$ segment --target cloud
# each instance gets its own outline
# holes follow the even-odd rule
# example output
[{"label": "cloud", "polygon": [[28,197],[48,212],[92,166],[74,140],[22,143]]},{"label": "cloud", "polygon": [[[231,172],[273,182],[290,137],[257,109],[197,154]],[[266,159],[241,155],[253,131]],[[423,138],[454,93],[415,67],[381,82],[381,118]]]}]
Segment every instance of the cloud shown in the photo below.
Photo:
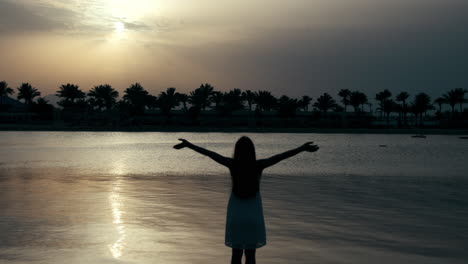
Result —
[{"label": "cloud", "polygon": [[63,28],[66,26],[63,24],[58,24],[49,19],[48,18],[35,13],[30,9],[19,4],[4,0],[0,0],[0,32],[5,33],[13,33],[28,31],[45,31],[59,28]]},{"label": "cloud", "polygon": [[138,31],[145,31],[152,30],[153,28],[145,24],[136,22],[132,23],[133,22],[124,22],[125,28],[129,30]]},{"label": "cloud", "polygon": [[[53,31],[65,35],[76,34],[84,38],[69,38],[67,44],[54,48],[54,55],[59,48],[67,51],[62,53],[76,61],[84,57],[88,59],[81,64],[94,65],[98,61],[103,61],[97,69],[88,72],[88,65],[76,73],[93,75],[108,71],[113,65],[102,58],[126,59],[124,64],[135,63],[117,75],[108,74],[109,78],[132,79],[142,79],[151,85],[161,83],[172,85],[211,82],[218,88],[224,90],[236,87],[244,89],[265,89],[273,91],[276,95],[287,94],[294,96],[306,94],[316,97],[326,91],[332,94],[343,88],[365,91],[371,98],[378,90],[389,89],[393,91],[406,90],[413,94],[422,91],[429,91],[434,97],[449,89],[457,87],[468,87],[468,48],[468,36],[465,32],[468,25],[468,1],[464,0],[355,0],[351,1],[335,0],[293,0],[287,3],[277,0],[265,0],[253,1],[242,0],[225,3],[221,1],[205,0],[193,4],[191,0],[160,0],[161,6],[171,5],[170,11],[133,18],[113,16],[109,13],[103,1],[39,0],[35,1],[25,0],[8,1],[0,0],[0,30],[11,32],[26,31]],[[108,41],[116,22],[123,22],[128,31],[123,44],[118,41]],[[75,69],[73,63],[68,66],[58,67]],[[57,56],[57,66],[64,59]],[[50,62],[50,53],[44,61]],[[25,49],[34,51],[34,46]],[[89,43],[84,49],[83,42]],[[157,76],[153,72],[161,72]]]},{"label": "cloud", "polygon": [[[214,76],[223,76],[222,86],[232,83],[242,88],[271,90],[278,95],[285,93],[294,95],[309,94],[315,97],[326,91],[334,94],[341,89],[361,90],[372,96],[377,90],[388,89],[393,91],[406,90],[413,94],[423,91],[427,91],[434,96],[439,96],[442,91],[457,87],[468,87],[468,77],[465,72],[468,67],[468,36],[463,31],[468,25],[468,19],[462,10],[453,10],[447,13],[448,8],[437,10],[425,10],[403,23],[393,16],[393,23],[379,23],[365,27],[351,26],[315,27],[311,26],[291,27],[284,29],[268,29],[230,43],[207,43],[201,46],[189,47],[179,46],[177,52],[192,61],[196,61]],[[381,10],[382,13],[389,12],[397,15],[394,10]]]},{"label": "cloud", "polygon": [[0,0],[0,32],[7,33],[38,32],[54,32],[60,34],[68,34],[91,35],[102,32],[108,32],[112,30],[116,22],[123,22],[126,26],[127,30],[138,31],[147,31],[153,28],[141,21],[129,21],[126,19],[105,15],[103,11],[104,6],[97,1],[82,1],[77,4],[67,0],[59,1],[30,1],[18,0],[14,2],[9,0]]}]

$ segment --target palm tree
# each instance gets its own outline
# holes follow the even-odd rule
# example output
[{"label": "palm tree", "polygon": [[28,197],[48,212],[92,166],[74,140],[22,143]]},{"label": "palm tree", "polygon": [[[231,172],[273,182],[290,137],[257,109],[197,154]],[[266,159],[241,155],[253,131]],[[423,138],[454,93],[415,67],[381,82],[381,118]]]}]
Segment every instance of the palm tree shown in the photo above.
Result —
[{"label": "palm tree", "polygon": [[324,94],[320,96],[314,104],[313,106],[323,112],[326,112],[336,106],[336,102],[328,93],[324,93]]},{"label": "palm tree", "polygon": [[277,99],[268,91],[259,91],[255,93],[255,102],[258,110],[261,111],[269,111],[273,109],[276,105],[277,103]]},{"label": "palm tree", "polygon": [[158,97],[154,96],[155,95],[148,94],[145,98],[145,106],[149,108],[150,109],[155,109],[159,107]]},{"label": "palm tree", "polygon": [[404,126],[407,126],[407,106],[406,101],[409,97],[409,95],[407,92],[403,91],[404,92],[400,92],[396,97],[396,101],[402,103],[401,108],[401,109],[403,113],[403,122]]},{"label": "palm tree", "polygon": [[44,110],[52,111],[54,109],[53,105],[50,104],[48,100],[43,97],[39,97],[37,100],[36,104],[35,104],[39,110],[39,111]]},{"label": "palm tree", "polygon": [[[353,106],[355,113],[357,113],[361,111],[364,112],[363,105],[367,103],[368,101],[366,94],[363,93],[358,91],[354,91],[350,93],[348,97],[348,104],[352,106]],[[358,107],[361,106],[361,109]]]},{"label": "palm tree", "polygon": [[183,105],[184,111],[186,112],[188,111],[187,104],[189,98],[187,94],[179,93],[178,94],[178,101],[182,103]]},{"label": "palm tree", "polygon": [[161,92],[158,97],[158,101],[159,109],[160,107],[162,113],[168,117],[170,117],[172,108],[177,107],[180,103],[179,99],[180,95],[176,92],[176,88],[172,87],[169,87],[165,92]]},{"label": "palm tree", "polygon": [[220,105],[223,99],[223,93],[219,91],[213,91],[210,96],[210,100],[215,103],[215,108],[218,108]]},{"label": "palm tree", "polygon": [[243,99],[248,102],[249,111],[252,111],[252,105],[255,100],[255,93],[250,90],[247,90],[242,93],[242,95]]},{"label": "palm tree", "polygon": [[386,121],[387,127],[389,126],[389,122],[390,116],[391,113],[396,111],[397,109],[397,105],[392,99],[388,99],[383,101],[383,112],[385,113],[386,117]]},{"label": "palm tree", "polygon": [[[369,113],[371,113],[371,115],[373,111],[372,108],[373,104],[369,102],[366,102],[365,105],[367,105],[369,109]],[[367,101],[367,97],[366,95],[366,99]]]},{"label": "palm tree", "polygon": [[244,109],[244,97],[242,96],[242,92],[239,88],[235,88],[231,90],[225,93],[224,92],[223,99],[224,103],[228,110],[232,112],[232,111],[236,111]]},{"label": "palm tree", "polygon": [[419,123],[422,127],[423,123],[423,114],[424,114],[429,110],[433,109],[433,107],[431,103],[431,98],[425,93],[420,93],[416,95],[413,103],[412,106],[414,108],[413,111],[415,114],[420,116],[420,123]]},{"label": "palm tree", "polygon": [[59,87],[59,91],[56,92],[56,96],[63,98],[62,100],[58,102],[59,105],[65,108],[66,107],[72,106],[77,102],[74,100],[80,100],[85,98],[85,94],[84,92],[80,90],[78,85],[72,84],[67,83],[66,85],[62,85]]},{"label": "palm tree", "polygon": [[200,87],[190,92],[189,101],[192,105],[194,107],[201,110],[204,110],[211,105],[211,102],[210,97],[213,92],[214,88],[211,84],[205,83],[207,84],[201,84]]},{"label": "palm tree", "polygon": [[50,102],[43,97],[39,97],[37,101],[37,104],[40,105],[48,105],[49,103]]},{"label": "palm tree", "polygon": [[308,111],[308,107],[312,100],[312,98],[306,95],[305,95],[303,96],[302,96],[300,100],[296,103],[298,103],[298,107],[302,108],[306,113]]},{"label": "palm tree", "polygon": [[18,89],[18,94],[17,96],[18,100],[24,99],[25,104],[29,105],[33,104],[33,102],[34,98],[40,96],[41,93],[35,88],[34,88],[28,83],[22,83],[20,87],[16,88]]},{"label": "palm tree", "polygon": [[2,105],[3,101],[3,96],[8,97],[8,95],[12,95],[14,92],[14,90],[8,86],[8,83],[4,81],[1,81],[0,84],[0,105]]},{"label": "palm tree", "polygon": [[468,100],[464,98],[465,95],[468,91],[468,90],[461,88],[456,88],[455,91],[456,94],[458,99],[458,103],[460,106],[460,113],[464,112],[463,111],[463,104],[468,102]]},{"label": "palm tree", "polygon": [[434,103],[438,105],[439,109],[440,114],[442,111],[442,105],[446,103],[446,100],[444,98],[440,97],[438,97],[438,98],[434,100]]},{"label": "palm tree", "polygon": [[136,84],[133,84],[124,91],[123,101],[129,106],[132,113],[137,114],[141,114],[144,112],[145,108],[148,104],[149,98],[149,93],[138,83],[134,83]]},{"label": "palm tree", "polygon": [[54,109],[53,105],[49,104],[49,103],[45,98],[41,97],[40,96],[37,100],[37,102],[35,104],[31,105],[31,110],[36,113],[37,113],[40,119],[43,120],[49,120],[53,119],[53,113]]},{"label": "palm tree", "polygon": [[334,112],[344,112],[345,108],[344,110],[344,107],[338,104],[331,110]]},{"label": "palm tree", "polygon": [[[346,112],[348,104],[349,105],[351,105],[350,101],[351,91],[347,89],[343,89],[339,91],[338,96],[342,97],[341,101],[344,105],[344,111]],[[355,110],[356,112],[356,107]]]},{"label": "palm tree", "polygon": [[114,106],[119,95],[118,91],[115,90],[112,86],[108,84],[103,84],[105,85],[99,85],[94,87],[88,94],[88,95],[93,101],[96,106],[100,109],[104,107],[108,110],[109,110]]},{"label": "palm tree", "polygon": [[292,99],[285,95],[282,95],[278,100],[278,104],[277,104],[279,116],[284,118],[293,117],[296,115],[297,108],[299,107],[300,103],[297,99]]},{"label": "palm tree", "polygon": [[[379,109],[381,113],[381,118],[383,117],[383,113],[386,111],[385,106],[385,101],[389,99],[392,95],[392,94],[389,90],[385,89],[385,90],[376,94],[375,99],[376,100],[379,102]],[[387,105],[389,105],[388,103]]]},{"label": "palm tree", "polygon": [[459,102],[459,96],[458,92],[454,89],[451,90],[447,92],[447,93],[443,95],[443,97],[446,103],[450,105],[452,110],[452,115],[453,115],[455,111],[455,107]]}]

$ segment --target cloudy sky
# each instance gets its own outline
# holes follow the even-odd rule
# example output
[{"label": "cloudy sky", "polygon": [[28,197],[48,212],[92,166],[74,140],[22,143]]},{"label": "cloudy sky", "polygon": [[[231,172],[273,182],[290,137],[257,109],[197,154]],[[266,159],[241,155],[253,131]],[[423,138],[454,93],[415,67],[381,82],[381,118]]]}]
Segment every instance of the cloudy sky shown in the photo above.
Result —
[{"label": "cloudy sky", "polygon": [[5,80],[14,88],[22,82],[30,82],[46,95],[54,93],[62,83],[77,83],[85,91],[98,84],[109,83],[121,92],[132,83],[139,82],[152,93],[156,94],[163,89],[174,85],[179,91],[187,92],[206,82],[212,83],[218,91],[235,88],[272,91],[275,96],[285,94],[296,97],[306,94],[315,98],[324,91],[334,95],[341,89],[362,90],[372,97],[380,90],[389,89],[395,93],[405,90],[413,94],[424,91],[435,97],[450,89],[459,87],[468,88],[468,1],[464,0],[244,0],[229,1],[208,0],[0,0],[0,80]]}]

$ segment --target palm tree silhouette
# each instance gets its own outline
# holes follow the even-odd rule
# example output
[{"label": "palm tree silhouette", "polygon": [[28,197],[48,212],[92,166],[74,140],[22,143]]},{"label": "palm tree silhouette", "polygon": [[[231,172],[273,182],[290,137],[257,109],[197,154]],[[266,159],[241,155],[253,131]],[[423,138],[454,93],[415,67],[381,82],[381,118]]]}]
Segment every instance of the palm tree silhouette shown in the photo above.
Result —
[{"label": "palm tree silhouette", "polygon": [[419,115],[420,119],[419,125],[423,127],[423,114],[424,114],[429,110],[433,109],[430,96],[425,93],[420,93],[416,95],[412,106],[414,107],[413,111],[417,114],[415,115]]},{"label": "palm tree silhouette", "polygon": [[48,100],[43,97],[39,97],[37,101],[37,105],[43,106],[48,105],[50,105]]},{"label": "palm tree silhouette", "polygon": [[99,85],[94,87],[93,89],[89,91],[88,96],[92,98],[94,102],[94,103],[100,110],[105,107],[108,110],[112,109],[113,105],[114,106],[119,95],[118,91],[115,90],[112,86],[108,84],[103,84],[105,85]]},{"label": "palm tree silhouette", "polygon": [[[341,89],[338,94],[338,96],[342,97],[341,102],[343,103],[344,107],[344,111],[346,112],[348,104],[349,105],[351,105],[350,99],[351,93],[351,91],[347,89]],[[357,112],[356,109],[355,107],[355,112]]]},{"label": "palm tree silhouette", "polygon": [[133,114],[140,114],[144,113],[145,108],[148,104],[149,98],[149,93],[138,83],[134,83],[136,84],[133,84],[124,91],[125,95],[123,97],[124,102],[129,105],[130,109]]},{"label": "palm tree silhouette", "polygon": [[379,108],[381,115],[381,119],[383,116],[384,111],[385,113],[385,101],[389,99],[392,95],[392,94],[389,90],[385,89],[385,90],[376,94],[375,99],[376,100],[379,102]]},{"label": "palm tree silhouette", "polygon": [[8,97],[8,95],[12,95],[14,92],[14,90],[8,86],[8,83],[4,81],[1,81],[0,84],[0,105],[4,104],[3,103],[3,96]]},{"label": "palm tree silhouette", "polygon": [[[360,111],[364,112],[363,105],[367,103],[368,101],[366,94],[363,93],[358,91],[354,91],[349,94],[348,103],[349,105],[353,106],[355,113],[359,113]],[[361,106],[361,109],[358,107]]]},{"label": "palm tree silhouette", "polygon": [[222,92],[218,91],[213,91],[210,96],[210,100],[215,104],[215,109],[219,108],[223,100],[223,98],[224,94]]},{"label": "palm tree silhouette", "polygon": [[442,97],[438,97],[438,98],[434,100],[434,103],[438,105],[439,109],[440,114],[442,111],[442,105],[446,103],[446,100]]},{"label": "palm tree silhouette", "polygon": [[34,98],[40,96],[41,93],[35,88],[34,88],[28,83],[22,83],[20,87],[16,88],[18,89],[18,93],[17,98],[19,100],[23,99],[25,103],[25,104],[30,105],[34,104],[33,103]]},{"label": "palm tree silhouette", "polygon": [[336,102],[328,93],[324,93],[324,94],[320,96],[314,104],[313,106],[323,112],[326,112],[336,106]]},{"label": "palm tree silhouette", "polygon": [[177,100],[182,103],[185,113],[186,112],[188,111],[187,104],[189,98],[187,94],[182,93],[178,93],[178,97]]},{"label": "palm tree silhouette", "polygon": [[299,103],[297,99],[292,99],[285,95],[284,95],[279,98],[278,103],[278,112],[280,116],[280,117],[287,118],[294,117],[296,114],[297,109],[299,105]]},{"label": "palm tree silhouette", "polygon": [[223,94],[222,98],[223,106],[225,114],[230,115],[234,111],[236,111],[244,109],[244,99],[242,95],[242,91],[237,88],[235,88]]},{"label": "palm tree silhouette", "polygon": [[168,88],[167,88],[165,92],[162,92],[159,94],[157,102],[161,111],[165,116],[170,117],[172,108],[176,107],[180,104],[179,97],[180,99],[180,94],[176,92],[176,88],[172,87]]},{"label": "palm tree silhouette", "polygon": [[338,104],[336,104],[336,106],[331,110],[334,112],[338,112],[336,113],[340,112],[344,112],[345,108],[344,110],[344,107]]},{"label": "palm tree silhouette", "polygon": [[41,120],[52,120],[53,118],[54,107],[44,98],[43,97],[39,97],[36,102],[32,105],[31,106],[31,111],[37,114],[38,115],[37,117]]},{"label": "palm tree silhouette", "polygon": [[298,107],[302,108],[306,113],[308,111],[308,107],[312,100],[312,98],[306,95],[305,95],[303,96],[302,96],[300,100],[296,103],[298,103]]},{"label": "palm tree silhouette", "polygon": [[452,110],[452,117],[455,111],[455,106],[459,103],[460,97],[459,99],[459,94],[456,89],[452,89],[444,94],[443,97],[444,98],[446,103],[450,105]]},{"label": "palm tree silhouette", "polygon": [[136,84],[133,84],[124,91],[125,95],[123,97],[124,100],[133,105],[140,105],[145,103],[145,98],[148,94],[148,92],[138,83],[134,83]]},{"label": "palm tree silhouette", "polygon": [[145,106],[149,108],[150,109],[155,109],[159,107],[158,98],[156,96],[149,94],[145,97]]},{"label": "palm tree silhouette", "polygon": [[77,101],[85,98],[85,93],[79,89],[79,86],[74,84],[66,83],[68,84],[62,85],[60,86],[58,91],[56,92],[56,96],[63,98],[63,99],[58,102],[58,106],[59,105],[65,108],[70,107],[72,107]]},{"label": "palm tree silhouette", "polygon": [[458,99],[458,103],[460,106],[460,113],[464,112],[463,111],[463,104],[468,102],[468,100],[464,98],[465,95],[468,91],[466,89],[460,88],[456,88],[455,91],[456,95]]},{"label": "palm tree silhouette", "polygon": [[268,91],[259,91],[255,93],[255,102],[258,110],[263,111],[269,111],[275,107],[277,103],[277,99]]},{"label": "palm tree silhouette", "polygon": [[407,126],[407,106],[406,101],[409,97],[410,96],[407,92],[403,91],[404,92],[400,92],[396,97],[396,101],[402,103],[401,108],[401,109],[403,113],[403,122],[404,126]]},{"label": "palm tree silhouette", "polygon": [[[119,103],[119,108],[122,112],[144,113],[146,107],[151,108],[159,107],[162,113],[170,117],[172,109],[183,102],[183,109],[193,117],[198,117],[201,111],[208,109],[214,101],[217,110],[226,115],[244,108],[244,102],[247,102],[249,111],[256,105],[255,116],[260,117],[262,111],[276,110],[280,117],[289,117],[294,115],[299,107],[307,112],[312,98],[306,95],[297,100],[284,95],[278,99],[273,96],[270,91],[260,91],[254,92],[250,90],[242,91],[236,88],[226,92],[215,91],[213,86],[207,83],[190,92],[190,95],[176,93],[174,87],[160,93],[159,98],[148,93],[139,83],[135,83],[125,90],[124,98]],[[105,109],[109,110],[115,105],[119,94],[114,88],[107,84],[95,86],[87,94],[80,90],[78,85],[68,83],[60,86],[56,94],[61,100],[57,103],[64,108],[73,105],[73,110],[85,112],[89,104],[101,110]],[[399,111],[399,124],[403,120],[404,126],[408,126],[407,115],[409,111],[416,116],[416,122],[422,125],[424,114],[433,107],[428,100],[429,96],[424,93],[418,94],[411,103],[408,103],[409,94],[404,91],[397,94],[394,100],[391,99],[392,93],[386,89],[375,95],[375,100],[379,101],[379,109],[381,117],[386,116],[387,125],[389,125],[390,113]],[[468,101],[465,97],[468,90],[461,88],[457,88],[448,91],[440,97],[433,101],[434,106],[438,106],[438,111],[441,112],[443,104],[447,104],[451,106],[452,118],[457,110],[464,112],[464,106]],[[371,113],[372,109],[366,95],[362,92],[343,89],[338,93],[344,106],[344,111],[347,111],[347,106],[352,105],[355,113],[364,112],[364,105],[368,105]],[[28,83],[23,83],[18,89],[17,98],[27,105],[36,105],[35,98],[40,96],[40,92]],[[343,111],[343,107],[337,105],[335,100],[327,93],[323,93],[312,106],[323,112],[334,111]],[[0,105],[4,104],[5,97],[12,95],[15,91],[9,87],[7,81],[0,81]],[[42,106],[48,103],[39,97],[38,101]],[[187,110],[187,103],[192,104],[191,108]],[[90,99],[85,102],[86,94]],[[33,111],[38,108],[29,108]]]},{"label": "palm tree silhouette", "polygon": [[367,101],[367,95],[366,97],[366,101],[365,105],[367,105],[369,109],[369,113],[371,113],[372,115],[373,109],[372,108],[373,104]]},{"label": "palm tree silhouette", "polygon": [[192,105],[194,107],[197,109],[204,110],[211,105],[211,101],[210,98],[212,93],[213,93],[214,88],[211,84],[205,83],[207,84],[201,84],[200,87],[190,92],[189,101]]},{"label": "palm tree silhouette", "polygon": [[52,110],[55,108],[50,104],[48,103],[50,102],[43,97],[39,97],[37,100],[36,105],[38,108],[38,109],[42,110],[46,109],[48,110]]},{"label": "palm tree silhouette", "polygon": [[387,99],[383,101],[383,112],[384,112],[386,117],[386,121],[387,127],[389,127],[390,115],[391,113],[396,111],[397,109],[397,104],[391,99]]},{"label": "palm tree silhouette", "polygon": [[247,90],[243,92],[242,95],[245,101],[247,101],[249,111],[252,111],[252,104],[254,103],[255,99],[255,93],[250,90]]}]

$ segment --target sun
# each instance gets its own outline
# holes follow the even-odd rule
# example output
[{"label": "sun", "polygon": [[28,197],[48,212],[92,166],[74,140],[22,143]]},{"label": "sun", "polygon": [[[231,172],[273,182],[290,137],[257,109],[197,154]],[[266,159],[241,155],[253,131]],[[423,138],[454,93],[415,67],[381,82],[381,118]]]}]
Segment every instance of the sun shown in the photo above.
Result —
[{"label": "sun", "polygon": [[114,28],[115,32],[120,33],[124,32],[125,30],[125,24],[122,22],[117,22],[114,24]]}]

